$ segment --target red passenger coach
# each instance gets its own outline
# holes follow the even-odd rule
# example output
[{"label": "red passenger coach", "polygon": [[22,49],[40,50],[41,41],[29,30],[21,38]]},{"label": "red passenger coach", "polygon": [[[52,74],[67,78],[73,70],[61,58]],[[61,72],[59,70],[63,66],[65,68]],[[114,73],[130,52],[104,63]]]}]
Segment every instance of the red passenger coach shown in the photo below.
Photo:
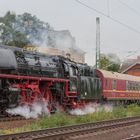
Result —
[{"label": "red passenger coach", "polygon": [[113,72],[102,70],[97,70],[97,76],[101,79],[102,83],[102,90],[103,98],[107,100],[118,100],[132,102],[139,102],[140,98],[140,77],[133,76],[125,74],[124,74]]}]

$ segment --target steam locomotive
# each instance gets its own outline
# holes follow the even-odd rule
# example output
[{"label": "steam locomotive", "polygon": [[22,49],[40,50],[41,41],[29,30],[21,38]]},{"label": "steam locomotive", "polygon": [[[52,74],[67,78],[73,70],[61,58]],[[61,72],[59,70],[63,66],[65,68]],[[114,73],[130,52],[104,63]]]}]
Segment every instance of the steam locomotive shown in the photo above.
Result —
[{"label": "steam locomotive", "polygon": [[53,56],[41,54],[42,53],[28,51],[20,48],[10,46],[0,45],[0,114],[6,114],[6,109],[10,108],[14,108],[20,105],[31,105],[38,100],[43,100],[47,103],[47,107],[50,112],[55,112],[58,104],[65,110],[77,108],[83,106],[89,102],[95,102],[114,101],[126,103],[127,102],[139,102],[140,98],[140,78],[138,77],[116,73],[100,70],[95,69],[85,64],[79,64],[74,62],[67,58],[60,56]]}]

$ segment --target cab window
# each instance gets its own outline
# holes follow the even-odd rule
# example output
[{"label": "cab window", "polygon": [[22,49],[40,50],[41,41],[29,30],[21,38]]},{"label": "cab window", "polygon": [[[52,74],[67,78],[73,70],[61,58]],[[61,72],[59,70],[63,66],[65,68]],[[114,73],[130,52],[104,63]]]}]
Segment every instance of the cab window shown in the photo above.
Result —
[{"label": "cab window", "polygon": [[77,76],[77,70],[74,66],[70,66],[70,76]]}]

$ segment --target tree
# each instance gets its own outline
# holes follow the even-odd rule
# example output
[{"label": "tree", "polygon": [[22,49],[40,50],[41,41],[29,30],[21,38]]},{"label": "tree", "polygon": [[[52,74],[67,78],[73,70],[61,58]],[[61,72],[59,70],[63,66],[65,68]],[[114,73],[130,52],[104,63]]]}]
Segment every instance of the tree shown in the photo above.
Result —
[{"label": "tree", "polygon": [[24,34],[18,31],[15,31],[13,34],[13,40],[8,42],[8,45],[13,46],[23,47],[22,48],[25,46],[30,43],[30,42]]},{"label": "tree", "polygon": [[47,46],[51,47],[55,47],[63,49],[67,47],[68,48],[75,46],[76,48],[75,41],[68,30],[60,31],[55,31],[49,24],[44,22],[40,20],[35,16],[33,16],[29,13],[25,13],[20,15],[16,15],[16,14],[9,11],[2,17],[0,17],[0,43],[7,45],[10,45],[25,48],[30,45],[33,46],[37,47],[41,46],[45,47]]},{"label": "tree", "polygon": [[[25,14],[19,15],[17,17],[16,26],[16,30],[25,34],[28,39],[32,45],[39,46],[44,43],[44,41],[46,41],[48,36],[47,36],[49,31],[52,30],[53,32],[53,30],[48,23],[43,22],[39,20],[36,16],[32,16],[32,15],[28,13],[23,13]],[[46,46],[47,46],[47,42],[45,42]]]},{"label": "tree", "polygon": [[107,70],[107,69],[110,64],[110,63],[109,59],[105,56],[101,56],[100,61],[100,68],[106,70]]},{"label": "tree", "polygon": [[120,64],[114,64],[116,63],[113,64],[109,66],[108,67],[108,71],[119,72],[120,68]]},{"label": "tree", "polygon": [[102,69],[110,71],[118,72],[120,68],[120,60],[117,55],[113,54],[107,54],[109,55],[101,54],[100,63],[100,69]]},{"label": "tree", "polygon": [[[39,20],[36,16],[32,16],[31,14],[27,13],[25,13],[21,15],[16,15],[16,14],[9,11],[5,14],[5,16],[4,17],[0,17],[0,42],[3,44],[7,45],[11,45],[19,47],[23,47],[29,45],[29,44],[37,46],[40,46],[40,44],[44,43],[44,41],[46,41],[48,37],[47,34],[50,30],[53,31],[53,30],[48,23],[43,22]],[[47,42],[45,42],[45,45],[47,46]]]},{"label": "tree", "polygon": [[5,15],[5,16],[0,18],[0,40],[2,44],[14,46],[23,47],[23,46],[28,44],[30,42],[27,38],[25,34],[21,32],[16,30],[15,28],[16,22],[16,17],[15,13],[11,13],[9,10]]}]

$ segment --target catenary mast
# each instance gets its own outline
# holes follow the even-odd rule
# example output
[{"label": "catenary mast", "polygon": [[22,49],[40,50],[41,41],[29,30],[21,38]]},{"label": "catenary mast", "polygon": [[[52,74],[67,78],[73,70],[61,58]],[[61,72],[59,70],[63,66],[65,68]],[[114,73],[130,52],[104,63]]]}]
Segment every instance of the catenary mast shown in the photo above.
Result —
[{"label": "catenary mast", "polygon": [[96,68],[99,68],[100,66],[100,19],[98,16],[96,19]]}]

